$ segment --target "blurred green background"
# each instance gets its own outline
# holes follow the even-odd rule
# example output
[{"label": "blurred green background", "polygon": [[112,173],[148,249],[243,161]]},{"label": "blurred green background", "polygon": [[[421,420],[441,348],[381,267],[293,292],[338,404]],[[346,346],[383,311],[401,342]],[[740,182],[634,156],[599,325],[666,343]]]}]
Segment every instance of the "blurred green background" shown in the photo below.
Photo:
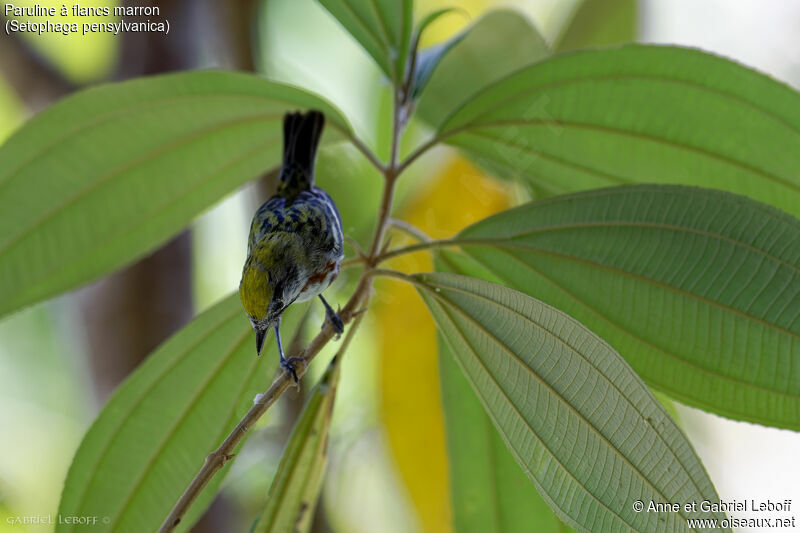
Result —
[{"label": "blurred green background", "polygon": [[[116,384],[170,333],[238,287],[250,217],[271,187],[269,176],[236,192],[194,222],[192,228],[143,261],[90,286],[17,313],[0,324],[0,532],[47,532],[53,525],[10,525],[8,517],[55,516],[63,479],[82,436]],[[358,135],[384,157],[388,150],[390,88],[370,59],[321,6],[312,0],[187,1],[153,2],[171,22],[171,34],[0,35],[0,142],[22,122],[57,99],[88,85],[175,70],[205,68],[253,70],[266,76],[306,87],[327,97],[349,117]],[[327,480],[313,531],[362,532],[446,532],[451,530],[447,472],[433,324],[412,289],[379,282],[373,309],[346,359],[335,413]],[[726,55],[796,86],[800,85],[800,4],[790,0],[723,2],[595,0],[589,17],[574,18],[581,1],[525,0],[515,1],[465,0],[457,3],[464,13],[444,17],[425,35],[424,46],[446,39],[490,8],[511,6],[526,14],[548,41],[569,49],[586,43],[603,45],[628,40],[690,45]],[[800,501],[796,479],[800,479],[799,438],[791,432],[734,422],[679,406],[680,418],[724,499],[763,496]],[[467,224],[522,200],[527,193],[491,178],[449,149],[434,150],[403,181],[395,214],[436,237],[446,237]],[[301,392],[290,392],[259,426],[226,479],[224,491],[194,531],[244,531],[257,513],[303,398]],[[318,179],[340,205],[347,234],[363,244],[369,236],[382,185],[373,169],[350,147],[332,146],[321,152]],[[407,271],[430,269],[428,257],[415,254],[392,266]],[[328,300],[343,303],[355,276],[343,273]],[[417,17],[455,2],[416,0]],[[408,139],[425,135],[423,126],[411,122]],[[81,6],[116,6],[115,1],[83,0]],[[307,328],[311,334],[323,317],[316,308]],[[413,398],[402,387],[410,379],[418,380]],[[757,443],[760,454],[748,451]]]}]

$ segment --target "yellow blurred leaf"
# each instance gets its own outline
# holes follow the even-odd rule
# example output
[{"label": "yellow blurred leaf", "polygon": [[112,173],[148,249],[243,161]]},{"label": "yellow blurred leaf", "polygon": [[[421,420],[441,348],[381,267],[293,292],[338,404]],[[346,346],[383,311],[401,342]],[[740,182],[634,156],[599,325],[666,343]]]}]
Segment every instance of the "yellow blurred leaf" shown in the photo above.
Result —
[{"label": "yellow blurred leaf", "polygon": [[[451,510],[443,415],[440,396],[435,329],[431,318],[413,288],[386,280],[378,280],[374,311],[380,331],[379,345],[382,357],[380,375],[381,413],[397,468],[417,512],[420,524],[426,533],[452,532]],[[430,185],[416,198],[409,199],[403,212],[398,215],[433,237],[448,237],[469,224],[506,208],[510,205],[511,191],[507,186],[490,179],[464,159],[457,158],[447,164],[439,175],[431,177]],[[428,271],[433,267],[429,255],[422,253],[396,259],[388,266],[408,272]],[[403,240],[394,232],[393,245],[403,244]]]},{"label": "yellow blurred leaf", "polygon": [[24,109],[22,104],[9,86],[0,77],[0,143],[8,137],[24,119]]},{"label": "yellow blurred leaf", "polygon": [[[83,0],[79,3],[66,3],[49,0],[17,0],[13,6],[31,8],[38,6],[47,9],[55,7],[56,16],[19,16],[7,15],[5,19],[33,23],[49,28],[41,33],[29,31],[19,31],[18,36],[25,40],[59,70],[71,81],[80,84],[96,81],[106,77],[113,65],[116,53],[116,45],[122,34],[115,35],[111,32],[92,31],[87,26],[87,33],[83,34],[84,24],[120,22],[118,18],[113,16],[114,7],[119,5],[119,0]],[[91,13],[96,8],[108,8],[111,16],[81,16],[79,12],[73,13],[73,6],[88,9],[83,13]],[[62,6],[66,7],[68,15],[62,17]],[[143,17],[129,20],[142,22],[148,19]],[[73,23],[77,25],[77,32],[70,31]]]},{"label": "yellow blurred leaf", "polygon": [[417,21],[427,14],[439,9],[456,7],[462,15],[457,14],[442,17],[431,25],[423,34],[420,45],[422,49],[451,37],[475,20],[488,9],[494,7],[497,2],[490,0],[463,0],[456,2],[445,0],[423,0],[415,3]]}]

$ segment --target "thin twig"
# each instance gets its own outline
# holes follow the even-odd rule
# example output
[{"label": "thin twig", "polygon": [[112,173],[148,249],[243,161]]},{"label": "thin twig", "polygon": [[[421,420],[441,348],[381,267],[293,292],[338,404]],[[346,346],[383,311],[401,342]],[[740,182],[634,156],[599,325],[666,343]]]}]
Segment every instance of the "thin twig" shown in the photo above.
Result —
[{"label": "thin twig", "polygon": [[[211,479],[234,455],[233,451],[249,430],[269,408],[294,382],[290,373],[284,370],[275,379],[267,391],[261,395],[259,401],[253,405],[219,447],[219,448],[207,456],[202,467],[185,491],[159,529],[159,533],[168,533],[178,526],[182,518]],[[295,363],[295,368],[298,378],[303,376],[311,361],[335,334],[330,324],[326,322],[322,330],[299,355],[303,359]],[[369,298],[369,288],[372,275],[363,275],[358,286],[343,310],[338,314],[345,325],[355,316],[359,314],[357,308],[362,300]]]},{"label": "thin twig", "polygon": [[393,200],[395,185],[395,181],[394,177],[390,177],[387,173],[384,185],[384,190],[381,203],[379,210],[379,224],[373,238],[368,257],[369,263],[374,264],[374,260],[380,255],[380,246],[384,239],[388,226],[387,220],[388,220]]},{"label": "thin twig", "polygon": [[339,128],[348,138],[355,147],[365,155],[365,156],[373,165],[377,169],[382,173],[386,172],[387,168],[367,146],[360,139],[350,132],[342,130]]},{"label": "thin twig", "polygon": [[429,242],[433,240],[431,237],[426,234],[420,229],[413,225],[403,220],[394,218],[390,218],[389,221],[390,226],[401,230],[419,241],[425,242]]},{"label": "thin twig", "polygon": [[371,272],[373,276],[390,278],[405,282],[417,286],[422,286],[422,284],[412,276],[396,270],[390,269],[373,269]]},{"label": "thin twig", "polygon": [[385,173],[387,166],[383,164],[367,145],[357,137],[354,133],[334,122],[331,122],[331,127],[335,129],[344,135],[371,163],[376,169],[382,173]]},{"label": "thin twig", "polygon": [[374,264],[377,265],[396,257],[421,251],[449,247],[454,247],[469,244],[479,245],[482,244],[493,244],[497,241],[470,239],[464,239],[452,238],[454,239],[430,240],[399,248],[392,249],[375,259]]},{"label": "thin twig", "polygon": [[340,263],[340,269],[343,270],[354,267],[366,264],[366,258],[355,257],[344,260]]},{"label": "thin twig", "polygon": [[420,146],[399,165],[397,169],[398,174],[403,173],[413,162],[443,140],[440,136],[435,136]]},{"label": "thin twig", "polygon": [[363,260],[365,260],[367,256],[357,241],[353,238],[349,236],[345,235],[344,238],[345,242],[351,245],[356,252],[359,257]]}]

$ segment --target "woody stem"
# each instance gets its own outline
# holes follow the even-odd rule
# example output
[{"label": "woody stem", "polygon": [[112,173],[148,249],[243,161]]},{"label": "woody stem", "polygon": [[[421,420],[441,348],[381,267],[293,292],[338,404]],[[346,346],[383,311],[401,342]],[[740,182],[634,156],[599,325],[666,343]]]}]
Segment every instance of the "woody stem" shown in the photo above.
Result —
[{"label": "woody stem", "polygon": [[399,148],[403,129],[402,111],[405,104],[403,92],[400,88],[395,88],[393,119],[393,131],[390,160],[388,165],[382,169],[384,176],[384,189],[379,211],[376,229],[368,255],[368,266],[375,266],[375,262],[381,251],[381,246],[390,225],[390,215],[393,202],[396,181],[400,174],[398,163]]}]

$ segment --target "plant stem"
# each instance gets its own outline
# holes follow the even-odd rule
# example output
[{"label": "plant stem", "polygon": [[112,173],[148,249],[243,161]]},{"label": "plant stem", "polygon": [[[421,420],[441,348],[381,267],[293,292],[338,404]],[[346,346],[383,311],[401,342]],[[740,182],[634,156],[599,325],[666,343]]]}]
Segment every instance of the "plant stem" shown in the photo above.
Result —
[{"label": "plant stem", "polygon": [[[159,533],[166,533],[171,531],[178,525],[188,509],[211,479],[234,455],[233,451],[249,430],[268,409],[294,382],[289,372],[283,371],[275,379],[269,388],[243,417],[218,448],[207,457],[202,467],[185,491],[159,529]],[[330,324],[326,322],[322,330],[299,355],[304,359],[295,363],[295,368],[298,378],[304,375],[310,362],[330,340],[335,334]],[[374,274],[363,275],[355,291],[343,310],[338,314],[345,325],[362,312],[356,309],[363,299],[368,299],[369,281]],[[355,325],[348,333],[349,337],[356,329]]]},{"label": "plant stem", "polygon": [[399,229],[419,241],[424,242],[428,242],[433,241],[433,239],[415,226],[401,219],[389,218],[389,226]]},{"label": "plant stem", "polygon": [[380,172],[385,173],[387,167],[383,164],[371,150],[357,137],[352,133],[340,130],[346,135],[351,142]]},{"label": "plant stem", "polygon": [[438,136],[435,136],[419,147],[400,164],[397,169],[398,173],[404,172],[414,161],[423,155],[437,144],[441,142],[442,138]]},{"label": "plant stem", "polygon": [[344,260],[340,263],[340,269],[343,270],[366,264],[365,263],[365,258],[356,257]]},{"label": "plant stem", "polygon": [[[347,134],[353,143],[384,176],[384,190],[371,247],[365,262],[367,267],[362,273],[355,290],[339,315],[343,323],[347,324],[366,309],[371,296],[372,280],[376,272],[373,268],[381,256],[381,246],[388,227],[396,182],[401,172],[398,166],[399,147],[403,126],[400,115],[404,101],[400,89],[395,88],[394,122],[390,163],[384,166],[366,146],[353,135]],[[204,464],[182,495],[160,527],[159,533],[167,533],[173,531],[193,503],[212,478],[234,455],[233,451],[249,430],[269,408],[293,383],[293,379],[287,371],[283,371],[275,379],[269,388],[243,417],[218,448],[206,457]],[[303,359],[294,365],[298,378],[305,374],[309,364],[335,334],[331,326],[327,321],[322,330],[299,355]],[[348,333],[348,340],[357,329],[357,322]]]},{"label": "plant stem", "polygon": [[491,244],[496,241],[469,239],[471,240],[454,238],[452,239],[430,240],[399,248],[396,248],[382,254],[375,259],[375,265],[382,263],[392,258],[420,251],[439,248],[460,246],[466,244]]},{"label": "plant stem", "polygon": [[346,235],[344,237],[345,242],[351,245],[356,252],[358,256],[362,261],[366,261],[366,255],[356,240]]},{"label": "plant stem", "polygon": [[390,214],[393,201],[396,182],[399,175],[398,168],[398,157],[402,125],[400,114],[403,103],[400,91],[396,88],[395,93],[393,115],[393,130],[390,161],[388,166],[383,169],[384,179],[384,189],[378,215],[378,222],[369,252],[368,259],[370,266],[374,266],[376,260],[380,253],[382,243],[389,225]]},{"label": "plant stem", "polygon": [[390,269],[374,269],[372,272],[374,276],[380,276],[390,278],[408,283],[412,285],[418,286],[421,284],[411,276],[402,272],[396,270]]}]

